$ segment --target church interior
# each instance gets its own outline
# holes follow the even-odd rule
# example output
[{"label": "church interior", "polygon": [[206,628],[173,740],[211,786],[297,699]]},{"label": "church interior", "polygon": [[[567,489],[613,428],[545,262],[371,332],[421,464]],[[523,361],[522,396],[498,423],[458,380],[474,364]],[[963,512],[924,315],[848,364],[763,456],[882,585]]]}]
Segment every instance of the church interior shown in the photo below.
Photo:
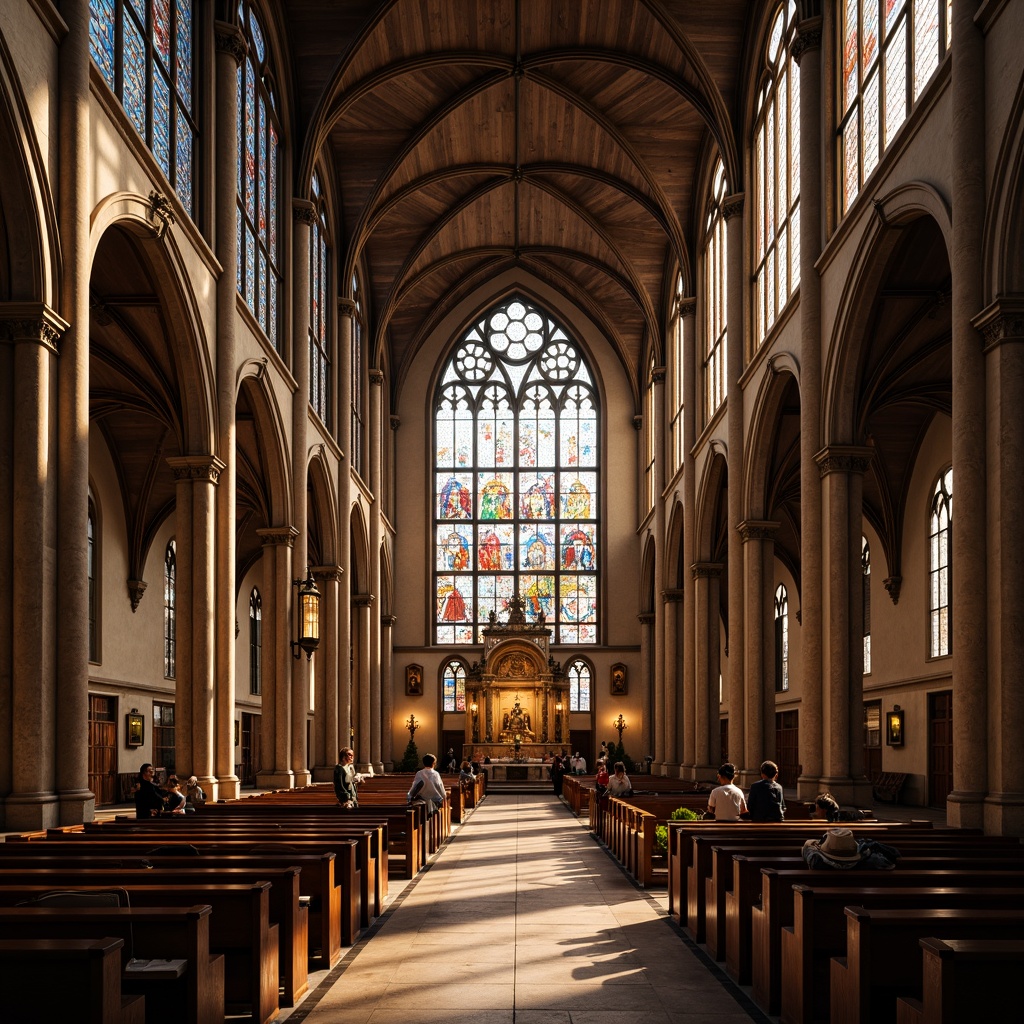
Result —
[{"label": "church interior", "polygon": [[1024,836],[1024,629],[1024,472],[1024,3],[1019,0],[278,0],[7,0],[0,15],[0,832],[79,824],[125,799],[143,761],[198,779],[211,801],[329,781],[340,747],[353,746],[359,772],[394,773],[410,748],[530,766],[564,749],[593,760],[603,741],[620,741],[638,771],[704,784],[729,760],[745,789],[771,757],[789,794],[867,807],[881,778],[899,779],[899,802],[993,834]]}]

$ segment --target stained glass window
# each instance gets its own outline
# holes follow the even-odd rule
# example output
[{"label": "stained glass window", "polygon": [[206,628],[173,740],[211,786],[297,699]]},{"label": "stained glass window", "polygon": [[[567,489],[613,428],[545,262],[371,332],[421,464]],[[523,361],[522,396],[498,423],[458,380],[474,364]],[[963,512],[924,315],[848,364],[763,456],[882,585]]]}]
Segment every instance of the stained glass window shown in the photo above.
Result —
[{"label": "stained glass window", "polygon": [[330,313],[328,301],[330,272],[326,205],[318,175],[314,174],[312,181],[312,199],[316,209],[316,219],[312,225],[310,237],[310,305],[309,328],[309,359],[310,365],[309,402],[326,427],[330,427],[330,373],[329,346]]},{"label": "stained glass window", "polygon": [[848,210],[940,64],[950,46],[951,0],[842,0],[842,16],[838,21],[840,53],[838,92],[840,121],[837,139],[841,206],[843,214]]},{"label": "stained glass window", "polygon": [[723,204],[727,192],[723,164],[719,158],[713,176],[711,194],[705,227],[704,273],[706,354],[704,364],[705,400],[705,416],[708,421],[722,404],[726,396],[727,296],[726,237]]},{"label": "stained glass window", "polygon": [[684,448],[683,394],[684,372],[683,332],[682,317],[683,277],[677,274],[674,300],[670,328],[671,336],[670,377],[671,383],[670,406],[671,463],[670,471],[673,475],[682,467],[685,453]]},{"label": "stained glass window", "polygon": [[442,680],[443,712],[466,712],[466,666],[460,659],[452,659],[444,666]]},{"label": "stained glass window", "polygon": [[862,554],[861,558],[862,580],[863,643],[863,673],[868,675],[871,671],[871,631],[870,578],[871,570],[869,545],[867,539],[862,536]]},{"label": "stained glass window", "polygon": [[756,344],[762,343],[797,286],[799,279],[799,143],[799,69],[790,51],[795,29],[795,2],[789,0],[779,6],[769,34],[764,60],[764,81],[759,93],[754,148],[755,167],[754,180],[756,193],[754,230],[755,260]]},{"label": "stained glass window", "polygon": [[952,592],[952,557],[951,534],[953,476],[951,467],[939,477],[933,491],[930,515],[929,546],[929,576],[930,638],[929,651],[931,658],[950,655]]},{"label": "stained glass window", "polygon": [[784,692],[789,690],[789,644],[788,621],[788,593],[786,587],[781,584],[776,589],[774,602],[775,616],[775,692]]},{"label": "stained glass window", "polygon": [[257,588],[253,588],[249,602],[249,660],[250,694],[255,695],[261,694],[262,684],[262,607],[261,596]]},{"label": "stained glass window", "polygon": [[354,305],[354,315],[352,319],[351,336],[350,410],[351,424],[351,464],[357,473],[362,474],[363,464],[364,430],[363,405],[365,388],[364,383],[363,327],[364,315],[360,285],[358,275],[354,274],[351,282],[352,298]]},{"label": "stained glass window", "polygon": [[566,671],[566,675],[569,681],[569,712],[586,712],[591,710],[592,673],[588,663],[578,659],[569,664]]},{"label": "stained glass window", "polygon": [[174,678],[176,673],[176,550],[175,543],[172,539],[165,550],[164,569],[164,674],[166,678]]},{"label": "stained glass window", "polygon": [[518,593],[529,621],[553,624],[555,643],[593,644],[598,640],[599,482],[598,414],[595,381],[578,345],[554,318],[522,297],[516,297],[491,309],[468,328],[444,369],[436,395],[434,420],[435,640],[444,644],[477,644],[490,615],[503,615],[510,600]]},{"label": "stained glass window", "polygon": [[238,7],[239,22],[248,44],[248,51],[238,70],[238,289],[262,330],[277,350],[281,344],[279,317],[281,282],[279,241],[279,168],[280,130],[270,51],[259,19],[250,0],[241,0]]},{"label": "stained glass window", "polygon": [[195,153],[198,136],[194,90],[194,0],[90,0],[90,54],[105,80],[121,102],[131,122],[147,144],[185,209],[194,216]]}]

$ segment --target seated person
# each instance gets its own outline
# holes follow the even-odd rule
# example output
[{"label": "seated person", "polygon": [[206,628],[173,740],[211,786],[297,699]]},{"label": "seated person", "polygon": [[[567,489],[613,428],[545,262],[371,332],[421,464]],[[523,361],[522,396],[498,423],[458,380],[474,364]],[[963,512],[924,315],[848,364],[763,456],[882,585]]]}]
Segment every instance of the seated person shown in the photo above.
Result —
[{"label": "seated person", "polygon": [[778,767],[775,762],[766,759],[760,767],[761,779],[750,787],[747,799],[750,820],[754,822],[783,822],[786,808],[782,788],[777,781]]},{"label": "seated person", "polygon": [[624,763],[619,761],[614,764],[614,770],[607,783],[607,792],[609,796],[614,796],[619,797],[628,795],[632,793],[632,789],[630,779],[625,773]]},{"label": "seated person", "polygon": [[138,783],[134,795],[137,818],[145,818],[159,815],[164,808],[164,793],[154,784],[155,770],[152,764],[144,763],[140,769]]},{"label": "seated person", "polygon": [[180,790],[180,783],[176,776],[171,776],[168,781],[164,806],[166,811],[172,814],[176,814],[185,815],[186,797]]},{"label": "seated person", "polygon": [[838,803],[829,792],[822,792],[816,797],[814,802],[808,805],[812,818],[835,822],[840,820],[840,809]]},{"label": "seated person", "polygon": [[735,766],[731,763],[723,763],[720,768],[717,776],[718,786],[711,792],[708,802],[708,811],[717,821],[739,821],[741,814],[747,813],[747,806],[742,790],[733,784],[735,773]]}]

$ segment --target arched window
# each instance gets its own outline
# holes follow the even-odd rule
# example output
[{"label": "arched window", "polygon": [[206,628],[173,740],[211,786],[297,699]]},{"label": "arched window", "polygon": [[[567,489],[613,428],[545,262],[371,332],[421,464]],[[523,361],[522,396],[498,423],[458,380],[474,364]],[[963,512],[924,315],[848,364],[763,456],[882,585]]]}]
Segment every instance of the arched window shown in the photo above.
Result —
[{"label": "arched window", "polygon": [[930,634],[929,653],[932,658],[950,655],[952,575],[951,521],[952,517],[952,467],[940,476],[934,488],[931,502],[929,536],[929,580]]},{"label": "arched window", "polygon": [[661,425],[656,422],[654,384],[654,362],[651,358],[647,376],[647,386],[644,405],[645,491],[644,513],[648,513],[654,508],[657,487],[656,464],[657,441],[661,434]]},{"label": "arched window", "polygon": [[90,0],[90,54],[104,79],[120,101],[133,125],[148,146],[185,209],[194,216],[195,153],[198,134],[196,123],[195,70],[193,0]]},{"label": "arched window", "polygon": [[840,59],[837,63],[839,111],[838,148],[842,214],[848,210],[944,57],[951,43],[951,0],[842,0],[838,21]]},{"label": "arched window", "polygon": [[164,566],[164,677],[174,679],[176,672],[176,553],[175,540],[170,540],[165,551]]},{"label": "arched window", "polygon": [[309,393],[310,404],[325,426],[330,427],[330,371],[329,348],[330,310],[328,301],[330,272],[326,206],[318,174],[314,174],[312,180],[312,200],[315,206],[316,218],[311,228],[310,241],[310,287],[309,354],[310,370]]},{"label": "arched window", "polygon": [[598,640],[598,417],[594,379],[577,344],[553,317],[519,296],[490,309],[468,328],[443,370],[435,397],[435,638],[437,643],[482,643],[481,629],[518,594],[530,622],[546,619],[555,626],[555,643],[593,644]]},{"label": "arched window", "polygon": [[861,558],[862,578],[863,637],[863,671],[865,675],[871,673],[871,627],[870,623],[871,603],[870,578],[871,570],[869,545],[867,539],[862,536],[862,554]]},{"label": "arched window", "polygon": [[566,671],[566,675],[569,681],[569,712],[587,712],[591,710],[592,676],[591,668],[587,662],[578,659],[571,662]]},{"label": "arched window", "polygon": [[248,44],[247,55],[238,68],[238,188],[237,199],[238,289],[261,328],[275,348],[280,348],[279,318],[281,282],[279,228],[280,206],[279,198],[280,180],[279,158],[280,128],[270,49],[251,0],[240,0],[238,7],[239,23]]},{"label": "arched window", "polygon": [[683,328],[682,317],[683,279],[681,274],[677,274],[671,321],[671,358],[670,362],[671,380],[670,410],[671,460],[670,470],[674,474],[682,467],[684,456],[683,388],[684,374]]},{"label": "arched window", "polygon": [[249,601],[249,660],[250,694],[260,696],[262,688],[262,605],[261,596],[257,588],[253,588]]},{"label": "arched window", "polygon": [[362,475],[363,463],[364,423],[363,415],[364,381],[363,333],[364,315],[359,278],[357,274],[353,274],[351,285],[354,308],[351,333],[351,379],[350,383],[351,425],[350,457],[353,467],[358,474]]},{"label": "arched window", "polygon": [[709,420],[722,404],[726,395],[726,367],[727,321],[726,293],[727,283],[725,218],[723,211],[726,189],[723,163],[718,159],[715,170],[705,228],[704,268],[705,310],[705,354],[704,371],[705,393],[705,420]]},{"label": "arched window", "polygon": [[789,690],[789,657],[788,608],[788,595],[786,587],[781,584],[777,587],[775,594],[775,692],[784,692]]},{"label": "arched window", "polygon": [[796,13],[794,0],[787,0],[779,7],[769,33],[765,56],[764,80],[759,92],[754,137],[754,183],[756,194],[754,221],[755,279],[756,301],[755,342],[762,343],[799,282],[799,145],[799,68],[789,52],[795,29]]},{"label": "arched window", "polygon": [[88,598],[88,628],[89,660],[95,662],[98,658],[97,599],[98,601],[97,582],[97,526],[95,506],[91,496],[88,500],[87,523],[87,564]]},{"label": "arched window", "polygon": [[451,659],[444,667],[442,677],[442,688],[443,712],[466,712],[466,678],[467,674],[464,662],[460,659]]}]

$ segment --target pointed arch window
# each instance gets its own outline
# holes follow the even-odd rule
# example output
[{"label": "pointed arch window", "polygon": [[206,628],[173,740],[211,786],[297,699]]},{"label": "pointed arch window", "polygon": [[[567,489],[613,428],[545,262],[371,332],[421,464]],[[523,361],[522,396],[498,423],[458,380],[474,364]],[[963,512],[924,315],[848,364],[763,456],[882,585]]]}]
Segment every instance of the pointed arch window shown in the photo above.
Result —
[{"label": "pointed arch window", "polygon": [[237,78],[238,140],[237,224],[237,287],[260,327],[275,349],[280,349],[279,319],[281,302],[280,237],[280,125],[270,48],[260,20],[250,0],[241,0],[238,6],[239,23],[247,43],[247,54],[239,66]]},{"label": "pointed arch window", "polygon": [[95,506],[91,495],[88,500],[87,523],[87,569],[88,591],[88,630],[89,660],[93,662],[98,661],[98,609],[97,568],[98,564],[97,555],[97,523]]},{"label": "pointed arch window", "polygon": [[718,159],[713,176],[711,194],[705,225],[704,269],[705,315],[705,357],[704,362],[705,422],[709,421],[726,399],[727,320],[726,297],[727,282],[725,221],[723,206],[727,194],[723,163]]},{"label": "pointed arch window", "polygon": [[863,639],[863,673],[866,675],[871,673],[871,596],[870,584],[871,566],[869,545],[866,537],[862,537],[862,552],[861,559],[862,581]]},{"label": "pointed arch window", "polygon": [[465,663],[460,659],[451,659],[444,667],[442,675],[442,688],[443,710],[447,712],[466,712],[466,681],[467,673]]},{"label": "pointed arch window", "polygon": [[164,677],[174,679],[176,672],[176,550],[175,541],[171,540],[165,549],[164,568]]},{"label": "pointed arch window", "polygon": [[259,590],[254,587],[250,594],[249,605],[249,663],[250,695],[260,695],[262,691],[262,602]]},{"label": "pointed arch window", "polygon": [[799,278],[799,161],[800,157],[799,106],[799,69],[790,51],[795,32],[796,10],[794,0],[786,0],[778,9],[769,32],[764,59],[764,78],[758,95],[754,139],[754,185],[756,194],[754,219],[755,285],[755,342],[761,345],[796,288]]},{"label": "pointed arch window", "polygon": [[350,404],[351,425],[350,456],[353,467],[358,474],[362,475],[363,467],[364,424],[363,407],[365,386],[364,379],[363,327],[364,323],[364,312],[359,278],[357,274],[353,274],[351,285],[354,314],[352,318],[351,337],[351,361]]},{"label": "pointed arch window", "polygon": [[591,710],[592,679],[592,672],[589,664],[585,660],[578,659],[571,662],[566,671],[566,675],[569,681],[569,712],[587,712]]},{"label": "pointed arch window", "polygon": [[950,467],[939,478],[933,490],[930,512],[929,533],[929,588],[930,624],[929,653],[932,658],[950,655],[952,596],[952,549],[951,542],[953,471]]},{"label": "pointed arch window", "polygon": [[657,440],[660,435],[660,425],[655,422],[654,363],[653,357],[648,365],[647,386],[644,404],[645,498],[644,514],[649,513],[653,510],[657,496],[656,454],[657,448]]},{"label": "pointed arch window", "polygon": [[90,0],[90,52],[95,65],[123,106],[133,126],[145,142],[186,211],[194,217],[195,158],[197,146],[194,0]]},{"label": "pointed arch window", "polygon": [[577,343],[553,317],[519,296],[494,307],[469,326],[443,369],[434,402],[435,642],[443,644],[482,643],[481,629],[519,594],[529,621],[553,623],[555,643],[593,644],[598,640],[599,472],[599,421],[595,380]]},{"label": "pointed arch window", "polygon": [[947,53],[951,37],[951,0],[841,0],[837,20],[840,59],[836,62],[839,124],[837,139],[841,212],[845,215]]},{"label": "pointed arch window", "polygon": [[683,466],[684,448],[683,391],[684,382],[683,321],[683,279],[681,274],[677,274],[671,321],[671,356],[670,369],[671,393],[670,397],[671,421],[669,426],[671,439],[671,471],[674,475]]},{"label": "pointed arch window", "polygon": [[329,350],[330,310],[328,301],[330,272],[326,203],[318,174],[314,173],[311,188],[316,217],[311,229],[310,240],[310,287],[309,354],[310,367],[309,396],[310,403],[324,425],[330,428],[330,367]]},{"label": "pointed arch window", "polygon": [[775,688],[776,692],[786,692],[789,688],[789,631],[788,608],[788,593],[786,587],[781,584],[776,589],[774,602],[775,612]]}]

